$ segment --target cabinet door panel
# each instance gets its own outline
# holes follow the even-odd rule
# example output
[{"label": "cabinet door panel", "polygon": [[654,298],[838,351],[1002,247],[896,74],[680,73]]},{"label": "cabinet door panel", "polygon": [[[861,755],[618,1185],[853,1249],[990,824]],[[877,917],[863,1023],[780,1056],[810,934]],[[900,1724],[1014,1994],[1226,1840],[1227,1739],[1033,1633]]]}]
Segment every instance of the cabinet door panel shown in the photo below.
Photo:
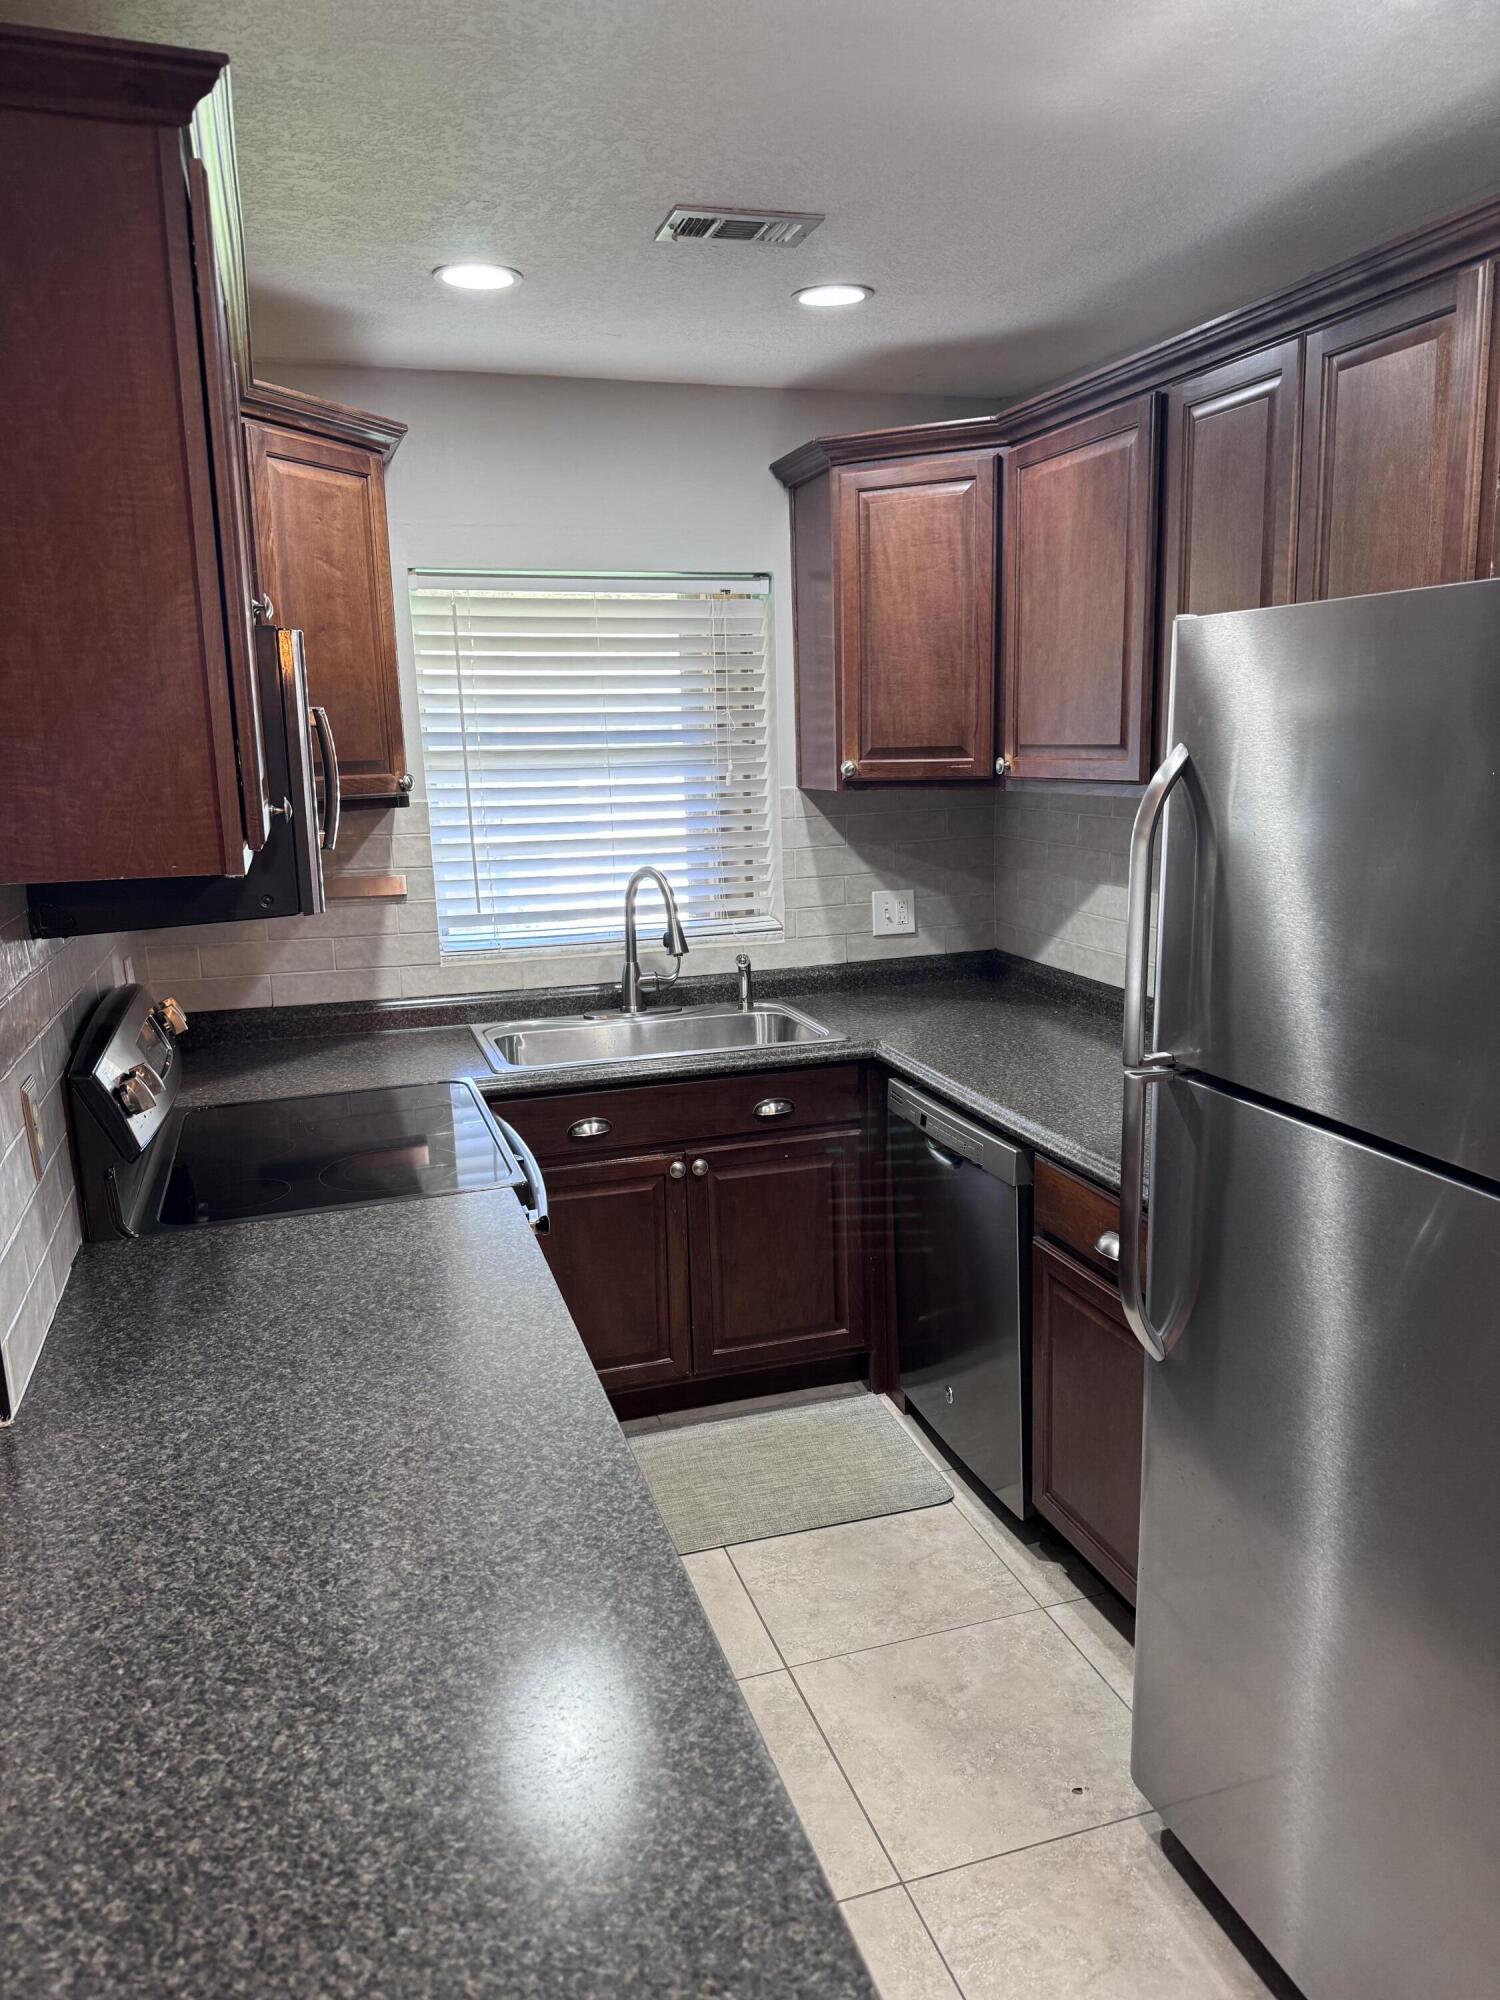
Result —
[{"label": "cabinet door panel", "polygon": [[1172,622],[1179,613],[1207,614],[1287,603],[1292,597],[1296,454],[1300,385],[1300,342],[1292,340],[1174,385],[1167,395],[1162,556],[1162,664],[1170,663]]},{"label": "cabinet door panel", "polygon": [[1033,1247],[1033,1504],[1132,1602],[1138,1552],[1144,1356],[1127,1327],[1115,1288],[1048,1245],[1038,1242]]},{"label": "cabinet door panel", "polygon": [[1488,273],[1477,267],[1317,330],[1307,337],[1297,594],[1300,599],[1319,599],[1432,585],[1465,579],[1475,573],[1483,322]]},{"label": "cabinet door panel", "polygon": [[691,1370],[684,1185],[669,1178],[668,1167],[676,1155],[662,1154],[547,1170],[551,1230],[541,1241],[554,1278],[605,1387],[623,1389],[682,1378]]},{"label": "cabinet door panel", "polygon": [[992,775],[994,647],[994,456],[957,454],[881,467],[842,471],[837,476],[842,752],[862,780],[985,779]]},{"label": "cabinet door panel", "polygon": [[[37,882],[245,873],[248,860],[227,652],[199,320],[180,130],[135,119],[23,109],[10,97],[0,108],[0,183],[8,192],[0,223],[5,349],[6,522],[0,561],[7,658],[0,716],[0,879]],[[128,106],[137,85],[129,52],[90,67],[88,84]],[[6,45],[0,64],[24,76],[25,53]]]},{"label": "cabinet door panel", "polygon": [[1153,598],[1151,540],[1154,523],[1155,398],[1145,397],[1014,447],[1005,454],[1004,559],[1004,700],[1002,732],[1011,775],[1021,778],[1071,778],[1135,781],[1146,776],[1151,702],[1149,643]]},{"label": "cabinet door panel", "polygon": [[691,1179],[690,1214],[694,1367],[697,1373],[723,1372],[841,1352],[864,1344],[855,1201],[860,1135],[849,1130],[795,1140],[703,1149],[708,1173]]},{"label": "cabinet door panel", "polygon": [[310,698],[327,709],[338,748],[343,798],[395,800],[405,768],[382,466],[378,453],[253,421],[245,426],[252,476],[259,574],[262,589],[273,601],[277,621],[303,630]]}]

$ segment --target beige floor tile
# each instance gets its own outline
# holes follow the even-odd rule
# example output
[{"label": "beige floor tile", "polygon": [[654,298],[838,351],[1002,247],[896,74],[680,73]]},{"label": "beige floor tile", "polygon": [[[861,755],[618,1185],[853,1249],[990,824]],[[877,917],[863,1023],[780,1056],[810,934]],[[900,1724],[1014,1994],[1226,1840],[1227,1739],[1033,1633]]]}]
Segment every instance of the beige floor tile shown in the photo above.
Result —
[{"label": "beige floor tile", "polygon": [[788,1665],[1030,1610],[1034,1601],[952,1504],[942,1505],[740,1545],[729,1551],[734,1565]]},{"label": "beige floor tile", "polygon": [[955,1986],[930,1935],[903,1887],[892,1887],[842,1904],[842,1909],[881,2000],[961,2000]]},{"label": "beige floor tile", "polygon": [[977,1488],[949,1461],[918,1423],[884,1397],[889,1408],[931,1462],[943,1472],[955,1489],[955,1504],[1027,1590],[1034,1601],[1044,1606],[1102,1595],[1110,1586],[1050,1528],[1039,1522],[1028,1523],[1024,1536],[1001,1517]]},{"label": "beige floor tile", "polygon": [[1052,1607],[1048,1613],[1127,1705],[1132,1702],[1134,1658],[1134,1620],[1128,1608],[1111,1594],[1097,1599],[1080,1600]]},{"label": "beige floor tile", "polygon": [[781,1658],[724,1550],[711,1550],[683,1557],[686,1571],[731,1670],[738,1678],[774,1672],[782,1666]]},{"label": "beige floor tile", "polygon": [[910,1893],[969,2000],[1167,2000],[1265,2000],[1269,1990],[1161,1852],[1154,1815],[1079,1834],[914,1884]]},{"label": "beige floor tile", "polygon": [[794,1677],[903,1879],[933,1873],[1148,1809],[1129,1777],[1130,1713],[1045,1612],[1037,1611],[798,1667]]},{"label": "beige floor tile", "polygon": [[842,1899],[895,1883],[896,1873],[789,1675],[783,1671],[743,1681],[740,1687],[835,1896]]}]

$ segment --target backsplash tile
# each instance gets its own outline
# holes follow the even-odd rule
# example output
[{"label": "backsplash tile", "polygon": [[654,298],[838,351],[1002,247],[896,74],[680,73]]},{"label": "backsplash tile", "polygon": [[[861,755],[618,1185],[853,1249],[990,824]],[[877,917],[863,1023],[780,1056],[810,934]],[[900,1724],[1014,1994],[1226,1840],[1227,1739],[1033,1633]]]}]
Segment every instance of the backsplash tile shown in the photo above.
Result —
[{"label": "backsplash tile", "polygon": [[[0,1351],[4,1388],[0,1421],[15,1413],[31,1377],[82,1235],[66,1126],[63,1073],[78,1027],[100,993],[124,977],[123,957],[135,940],[106,936],[43,942],[30,937],[23,889],[0,887]],[[30,1076],[47,1154],[44,1178],[36,1182],[21,1116],[20,1089]]]},{"label": "backsplash tile", "polygon": [[[525,987],[592,984],[619,978],[619,946],[516,952],[445,962],[441,960],[426,808],[418,797],[406,809],[345,811],[338,852],[328,858],[330,879],[400,873],[408,878],[405,898],[353,897],[335,900],[321,916],[145,933],[147,979],[158,993],[170,990],[187,1011],[389,998],[427,999]],[[785,895],[783,936],[705,943],[693,948],[688,965],[696,974],[730,970],[741,948],[764,970],[987,948],[994,944],[994,823],[991,803],[917,787],[837,796],[804,794],[789,786],[781,792],[781,872]],[[912,936],[875,939],[871,934],[870,892],[881,886],[914,890],[918,928]],[[669,963],[659,954],[643,954],[643,963]]]},{"label": "backsplash tile", "polygon": [[1046,792],[1004,791],[994,804],[995,939],[1000,949],[1117,986],[1124,985],[1127,852],[1138,801],[1135,797],[1058,790]]}]

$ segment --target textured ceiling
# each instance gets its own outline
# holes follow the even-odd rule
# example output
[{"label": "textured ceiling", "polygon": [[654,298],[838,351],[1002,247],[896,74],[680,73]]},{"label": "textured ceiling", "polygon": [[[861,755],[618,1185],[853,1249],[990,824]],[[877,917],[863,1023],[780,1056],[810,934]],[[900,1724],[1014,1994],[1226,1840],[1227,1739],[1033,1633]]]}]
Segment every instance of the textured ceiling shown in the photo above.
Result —
[{"label": "textured ceiling", "polygon": [[[281,359],[688,381],[1011,395],[1233,306],[1500,186],[1500,3],[1484,0],[425,0],[0,0],[3,17],[222,48],[232,56],[256,352]],[[679,198],[827,211],[826,225],[801,249],[656,245],[653,229]],[[501,297],[451,295],[428,276],[439,262],[478,257],[518,265],[527,283]],[[847,314],[816,315],[790,304],[793,287],[837,277],[874,284],[876,299]]]}]

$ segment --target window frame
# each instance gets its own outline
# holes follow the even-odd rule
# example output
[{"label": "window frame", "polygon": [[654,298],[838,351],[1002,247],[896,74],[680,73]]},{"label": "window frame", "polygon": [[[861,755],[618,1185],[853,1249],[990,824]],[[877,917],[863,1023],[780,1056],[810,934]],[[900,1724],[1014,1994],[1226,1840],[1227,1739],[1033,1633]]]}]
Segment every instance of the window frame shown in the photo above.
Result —
[{"label": "window frame", "polygon": [[[701,939],[707,948],[746,939],[778,944],[786,939],[774,642],[776,601],[773,573],[768,570],[568,570],[455,568],[413,563],[406,568],[406,624],[412,650],[413,691],[430,818],[434,806],[414,595],[421,590],[524,591],[527,586],[564,595],[572,587],[583,597],[594,585],[603,593],[653,593],[707,597],[716,586],[760,599],[762,607],[760,674],[764,741],[765,896],[763,914],[747,919],[695,923],[687,909],[682,917],[691,947]],[[432,855],[439,959],[444,964],[597,954],[617,950],[622,924],[595,925],[569,937],[559,925],[557,935],[501,935],[497,918],[494,935],[456,943],[444,926],[436,849]],[[649,921],[644,927],[643,958],[653,935]],[[671,863],[663,871],[672,879]]]}]

